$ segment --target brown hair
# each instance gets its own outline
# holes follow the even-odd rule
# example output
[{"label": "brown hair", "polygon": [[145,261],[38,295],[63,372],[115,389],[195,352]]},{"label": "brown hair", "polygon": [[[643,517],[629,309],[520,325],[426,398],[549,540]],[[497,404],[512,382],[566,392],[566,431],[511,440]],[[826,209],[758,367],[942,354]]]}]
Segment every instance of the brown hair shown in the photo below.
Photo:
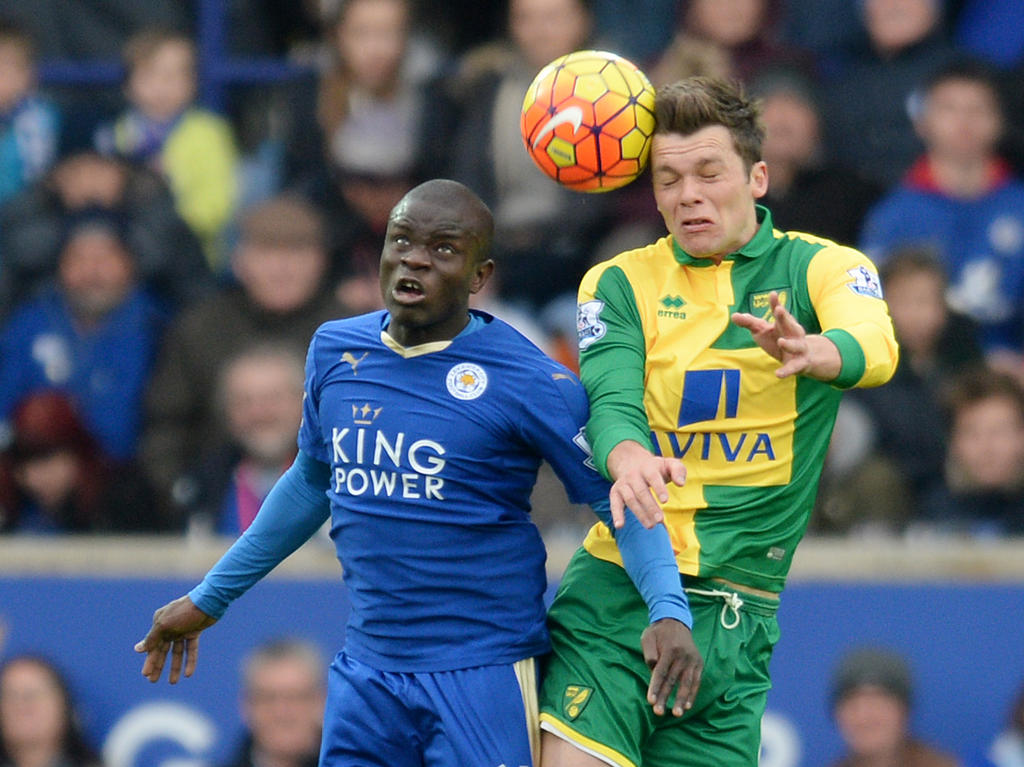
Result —
[{"label": "brown hair", "polygon": [[759,103],[748,98],[740,82],[709,77],[697,76],[678,81],[658,89],[655,102],[656,133],[689,135],[709,126],[720,125],[729,130],[736,148],[748,169],[760,160],[765,131],[761,119]]},{"label": "brown hair", "polygon": [[36,60],[36,46],[32,37],[24,28],[17,24],[6,20],[0,20],[0,45],[12,46],[18,48],[30,65],[34,65]]},{"label": "brown hair", "polygon": [[946,393],[945,401],[950,413],[954,417],[966,408],[992,398],[1006,398],[1014,404],[1022,420],[1024,420],[1024,388],[1012,375],[996,371],[983,366],[977,366],[966,371],[955,378]]},{"label": "brown hair", "polygon": [[122,60],[129,74],[136,68],[153,57],[160,48],[170,43],[182,43],[190,50],[194,69],[197,52],[195,41],[185,33],[170,28],[150,27],[142,30],[131,36],[125,44],[122,51]]}]

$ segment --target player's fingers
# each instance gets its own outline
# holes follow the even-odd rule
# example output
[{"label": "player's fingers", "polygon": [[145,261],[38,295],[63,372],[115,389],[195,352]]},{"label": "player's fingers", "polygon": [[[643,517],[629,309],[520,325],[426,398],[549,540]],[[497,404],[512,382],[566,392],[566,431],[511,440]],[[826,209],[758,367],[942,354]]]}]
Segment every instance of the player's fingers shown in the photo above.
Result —
[{"label": "player's fingers", "polygon": [[196,669],[198,660],[198,650],[199,636],[185,639],[186,649],[186,662],[183,674],[187,677],[191,677]]},{"label": "player's fingers", "polygon": [[619,493],[624,506],[628,507],[641,524],[648,528],[652,527],[661,521],[661,511],[650,491],[647,482],[641,479],[632,483],[619,481]]},{"label": "player's fingers", "polygon": [[737,312],[732,314],[731,318],[734,324],[750,330],[755,333],[762,332],[767,324],[762,319],[747,313],[741,313]]},{"label": "player's fingers", "polygon": [[675,702],[673,708],[673,715],[679,717],[693,706],[699,689],[702,672],[701,664],[689,665],[684,665],[680,673]]},{"label": "player's fingers", "polygon": [[162,645],[148,651],[146,658],[143,665],[142,673],[149,681],[154,682],[158,681],[161,676],[167,653],[170,648],[166,645]]},{"label": "player's fingers", "polygon": [[684,486],[686,479],[686,469],[681,460],[674,458],[665,458],[663,461],[663,471],[666,479],[679,486]]},{"label": "player's fingers", "polygon": [[658,464],[658,471],[651,473],[647,478],[647,483],[651,493],[662,503],[667,502],[669,497],[668,490],[665,480],[664,471],[664,467],[663,462]]},{"label": "player's fingers", "polygon": [[624,522],[624,510],[626,505],[618,488],[616,482],[616,486],[613,486],[609,498],[613,523],[617,527],[621,527]]},{"label": "player's fingers", "polygon": [[665,652],[658,660],[651,672],[651,677],[647,693],[647,699],[656,715],[663,715],[666,710],[666,703],[674,685],[678,670],[674,667],[678,664],[672,662]]},{"label": "player's fingers", "polygon": [[171,663],[168,680],[171,684],[175,684],[179,681],[181,674],[185,645],[185,641],[180,639],[172,642],[171,657]]},{"label": "player's fingers", "polygon": [[[654,495],[655,490],[652,486],[655,482],[654,478],[643,482],[637,487],[633,488],[634,499],[628,505],[646,529],[653,527],[663,521],[663,513]],[[657,476],[656,482],[660,485],[667,501],[667,491],[662,480]]]}]

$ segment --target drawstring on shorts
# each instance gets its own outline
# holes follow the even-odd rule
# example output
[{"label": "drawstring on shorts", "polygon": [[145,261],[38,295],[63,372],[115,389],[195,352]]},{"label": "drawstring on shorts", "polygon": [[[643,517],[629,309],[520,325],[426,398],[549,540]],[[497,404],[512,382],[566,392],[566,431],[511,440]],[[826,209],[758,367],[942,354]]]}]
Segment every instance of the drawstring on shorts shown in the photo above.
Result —
[{"label": "drawstring on shorts", "polygon": [[[734,629],[739,625],[741,617],[740,610],[744,603],[742,597],[737,593],[729,591],[713,589],[707,590],[687,587],[683,590],[688,593],[711,597],[721,598],[724,602],[720,616],[720,620],[723,627],[728,630]],[[732,620],[727,620],[727,615],[730,610],[732,613]]]}]

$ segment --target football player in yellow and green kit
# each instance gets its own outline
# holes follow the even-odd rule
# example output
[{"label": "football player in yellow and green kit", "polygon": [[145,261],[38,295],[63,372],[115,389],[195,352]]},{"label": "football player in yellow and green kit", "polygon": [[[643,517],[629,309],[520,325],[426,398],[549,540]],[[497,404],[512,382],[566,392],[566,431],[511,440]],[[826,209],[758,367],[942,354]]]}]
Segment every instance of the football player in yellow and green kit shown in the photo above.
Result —
[{"label": "football player in yellow and green kit", "polygon": [[775,614],[793,553],[807,526],[842,389],[884,384],[894,372],[899,354],[874,265],[860,252],[808,234],[775,230],[769,211],[755,202],[768,190],[768,170],[760,155],[763,135],[758,108],[735,84],[693,77],[658,92],[651,167],[655,199],[669,236],[593,267],[580,284],[578,326],[582,377],[592,404],[587,431],[598,467],[612,479],[611,504],[667,526],[693,617],[692,637],[700,656],[689,659],[691,688],[671,702],[672,716],[647,698],[649,672],[636,639],[648,625],[647,608],[623,570],[612,534],[604,524],[595,525],[568,567],[549,615],[554,649],[542,689],[543,767],[756,767],[762,718],[769,684],[769,659],[779,635]]}]

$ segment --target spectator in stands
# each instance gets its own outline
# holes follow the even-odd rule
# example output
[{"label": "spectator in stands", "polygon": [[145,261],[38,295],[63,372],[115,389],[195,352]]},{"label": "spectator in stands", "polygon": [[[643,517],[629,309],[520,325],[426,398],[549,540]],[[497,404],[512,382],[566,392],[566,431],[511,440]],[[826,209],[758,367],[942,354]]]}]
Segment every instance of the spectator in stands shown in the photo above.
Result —
[{"label": "spectator in stands", "polygon": [[778,68],[799,71],[803,76],[812,77],[817,73],[813,55],[793,44],[782,45],[778,39],[778,27],[781,20],[780,3],[775,0],[687,0],[680,18],[681,28],[676,38],[665,52],[664,57],[670,60],[682,55],[695,43],[714,46],[725,59],[729,75],[748,83],[757,75],[767,70]]},{"label": "spectator in stands", "polygon": [[980,536],[1021,535],[1024,531],[1024,388],[1015,377],[982,368],[966,371],[955,381],[948,396],[951,424],[949,440],[949,457],[944,478],[924,498],[924,517],[944,531]]},{"label": "spectator in stands", "polygon": [[827,132],[826,142],[832,154],[884,187],[895,186],[920,152],[921,144],[913,130],[907,106],[912,95],[932,73],[955,57],[955,51],[942,34],[942,0],[863,0],[860,4],[869,41],[840,73],[825,83]]},{"label": "spectator in stands", "polygon": [[197,529],[211,529],[218,534],[236,536],[248,527],[270,489],[292,462],[296,454],[298,429],[302,414],[304,359],[293,347],[264,343],[244,349],[225,363],[219,377],[216,398],[220,417],[224,420],[229,442],[203,454],[191,473],[194,478],[195,498],[183,499],[191,525]]},{"label": "spectator in stands", "polygon": [[426,81],[436,73],[438,54],[421,40],[410,38],[411,8],[410,0],[354,0],[342,4],[327,33],[331,67],[320,79],[315,96],[295,106],[297,112],[309,116],[296,120],[290,174],[300,188],[325,211],[330,231],[332,258],[332,277],[340,283],[346,303],[359,312],[374,310],[381,307],[377,274],[380,246],[390,210],[418,179]]},{"label": "spectator in stands", "polygon": [[241,709],[246,731],[242,745],[226,767],[317,767],[325,701],[326,665],[318,648],[308,642],[294,639],[281,639],[265,643],[253,650],[244,661]]},{"label": "spectator in stands", "polygon": [[11,443],[0,455],[0,532],[24,534],[103,532],[120,532],[161,529],[163,521],[154,507],[138,472],[123,466],[116,466],[102,452],[88,433],[68,396],[55,391],[42,391],[28,396],[17,405],[11,420]]},{"label": "spectator in stands", "polygon": [[507,38],[475,48],[461,58],[454,76],[447,75],[438,82],[438,94],[431,98],[424,159],[428,164],[427,176],[455,178],[477,192],[495,214],[494,255],[502,270],[501,297],[536,311],[561,295],[575,296],[579,279],[588,263],[615,193],[584,195],[559,186],[542,173],[524,151],[519,126],[523,95],[538,71],[555,58],[581,48],[602,47],[592,36],[592,20],[588,0],[512,0],[509,5]]},{"label": "spectator in stands", "polygon": [[830,159],[823,144],[819,95],[813,82],[798,72],[778,70],[755,79],[751,86],[752,93],[760,98],[766,132],[762,156],[769,166],[769,188],[763,202],[772,211],[774,223],[781,229],[811,232],[849,246],[856,242],[864,217],[883,190],[879,185],[869,182],[852,169]]},{"label": "spectator in stands", "polygon": [[970,767],[1020,767],[1024,762],[1024,686],[1022,686],[1012,707],[1006,727],[995,737],[983,755],[969,761]]},{"label": "spectator in stands", "polygon": [[107,454],[118,462],[127,462],[135,455],[141,417],[142,399],[167,317],[139,284],[134,257],[125,240],[124,220],[106,211],[89,208],[66,221],[58,264],[57,287],[24,302],[16,309],[0,336],[0,420],[9,418],[18,400],[39,389],[65,390],[74,398],[89,432]]},{"label": "spectator in stands", "polygon": [[831,698],[833,718],[846,747],[846,756],[833,763],[833,767],[876,767],[892,765],[903,767],[957,767],[955,759],[932,748],[910,734],[909,724],[912,701],[912,683],[910,671],[903,657],[889,650],[877,648],[861,648],[848,653],[840,660],[832,680]]},{"label": "spectator in stands", "polygon": [[172,312],[212,290],[214,281],[196,237],[175,210],[173,197],[165,181],[153,170],[113,157],[105,157],[87,149],[65,157],[47,175],[8,201],[0,211],[0,318],[7,314],[15,301],[37,293],[52,283],[55,276],[63,219],[91,206],[106,209],[125,220],[127,244],[136,256],[136,273],[148,290]]},{"label": "spectator in stands", "polygon": [[43,765],[58,765],[62,767],[98,767],[101,763],[100,757],[87,741],[78,721],[68,684],[58,669],[47,659],[30,655],[16,655],[6,660],[0,668],[0,764],[4,767],[39,767]]},{"label": "spectator in stands", "polygon": [[900,347],[901,360],[896,372],[888,384],[875,390],[851,392],[849,400],[863,407],[870,414],[880,453],[898,466],[912,493],[913,513],[918,514],[922,494],[943,471],[949,427],[944,408],[944,388],[957,372],[983,362],[977,327],[971,319],[949,308],[945,297],[947,285],[945,268],[928,250],[902,248],[880,267],[880,276]]},{"label": "spectator in stands", "polygon": [[808,534],[873,536],[897,534],[906,529],[916,512],[907,479],[896,461],[881,448],[877,429],[869,413],[857,400],[844,397],[839,407],[819,485],[816,503],[808,530]]},{"label": "spectator in stands", "polygon": [[60,138],[60,117],[55,105],[36,91],[36,70],[34,42],[22,28],[0,21],[0,202],[7,199],[27,184],[42,175],[55,162]]},{"label": "spectator in stands", "polygon": [[1024,370],[1022,334],[1024,319],[1024,183],[1014,177],[996,152],[1003,122],[996,87],[986,68],[972,61],[958,61],[941,68],[927,81],[915,125],[926,146],[926,152],[912,168],[900,186],[875,206],[866,219],[860,246],[880,264],[899,246],[915,245],[933,248],[950,276],[949,298],[953,306],[979,322],[985,352],[1001,357],[1000,363]]},{"label": "spectator in stands", "polygon": [[[325,321],[345,316],[349,313],[334,297],[331,284],[326,279],[328,261],[322,217],[309,202],[294,196],[278,196],[250,208],[241,220],[241,239],[233,254],[232,267],[238,283],[223,289],[180,314],[171,327],[146,396],[146,419],[140,456],[148,475],[163,495],[169,492],[176,481],[182,479],[195,457],[225,442],[224,427],[215,414],[215,385],[226,360],[243,347],[258,341],[277,341],[291,346],[303,357],[315,329]],[[183,480],[177,487],[178,506],[195,492]]]},{"label": "spectator in stands", "polygon": [[150,28],[139,32],[126,43],[123,54],[127,75],[125,91],[129,106],[113,124],[101,127],[96,136],[97,147],[104,153],[115,154],[158,170],[167,178],[181,216],[200,238],[212,270],[218,272],[222,268],[220,235],[234,212],[237,195],[237,151],[231,127],[226,120],[195,105],[197,82],[195,45],[187,35],[173,31]]}]

